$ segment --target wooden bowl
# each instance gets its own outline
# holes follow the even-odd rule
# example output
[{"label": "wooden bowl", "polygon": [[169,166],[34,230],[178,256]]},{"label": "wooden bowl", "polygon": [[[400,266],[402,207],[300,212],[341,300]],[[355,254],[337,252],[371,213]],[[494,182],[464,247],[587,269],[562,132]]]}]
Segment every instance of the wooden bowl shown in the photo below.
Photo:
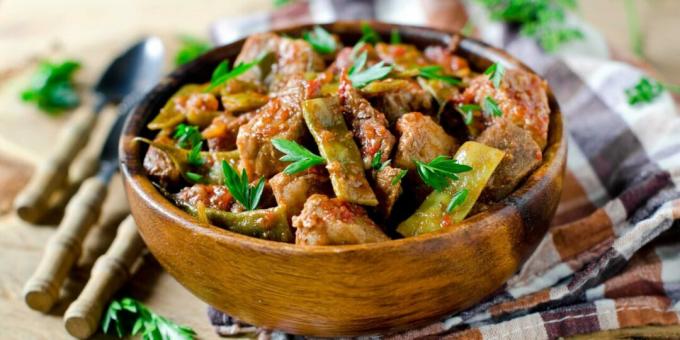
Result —
[{"label": "wooden bowl", "polygon": [[[184,84],[207,81],[214,67],[225,58],[234,59],[243,44],[242,40],[216,49],[171,74],[150,92],[127,122],[121,142],[122,169],[131,210],[142,237],[161,265],[183,285],[203,301],[245,322],[291,333],[318,336],[345,336],[398,331],[427,323],[472,306],[500,288],[517,270],[543,237],[557,207],[561,192],[566,153],[561,114],[554,97],[550,92],[551,117],[548,144],[544,153],[544,162],[513,194],[487,211],[471,217],[454,230],[379,243],[339,246],[301,246],[257,239],[201,223],[165,198],[145,175],[142,162],[146,147],[131,140],[136,136],[152,136],[145,126],[174,92]],[[506,53],[469,38],[463,38],[458,49],[479,70],[485,69],[491,62],[500,61],[511,67],[526,67]],[[452,33],[423,28],[374,23],[374,28],[387,39],[392,28],[398,28],[404,41],[422,47],[434,44],[450,44]],[[361,35],[358,22],[340,22],[324,26],[330,31],[338,34],[347,45],[353,44]],[[312,26],[300,26],[284,30],[287,34],[296,35]]]}]

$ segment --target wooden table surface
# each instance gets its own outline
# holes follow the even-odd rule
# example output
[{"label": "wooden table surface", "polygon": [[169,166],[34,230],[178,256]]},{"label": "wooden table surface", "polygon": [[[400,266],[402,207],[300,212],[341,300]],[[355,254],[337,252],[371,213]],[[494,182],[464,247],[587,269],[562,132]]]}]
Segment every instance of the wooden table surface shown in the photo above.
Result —
[{"label": "wooden table surface", "polygon": [[[21,288],[37,265],[44,245],[54,229],[53,225],[36,226],[24,223],[7,211],[13,195],[26,182],[34,165],[49,154],[59,129],[67,117],[49,117],[20,102],[17,94],[26,83],[38,60],[45,58],[75,58],[82,61],[83,67],[78,77],[84,88],[95,81],[100,71],[117,52],[144,35],[152,34],[160,36],[168,46],[168,68],[172,63],[177,35],[184,33],[207,37],[207,24],[218,18],[241,15],[271,9],[271,0],[226,1],[222,0],[191,1],[169,0],[96,0],[0,0],[0,124],[0,201],[0,314],[0,339],[59,339],[70,338],[63,328],[61,316],[67,305],[63,303],[47,316],[30,310],[22,301]],[[206,305],[194,297],[149,258],[143,269],[123,291],[138,298],[159,313],[195,329],[202,339],[216,338],[206,316]],[[680,0],[656,0],[652,1],[638,1],[649,60],[665,80],[680,83],[680,65],[675,59],[680,53],[680,22],[674,15],[680,12]],[[114,231],[113,227],[128,212],[118,177],[105,206],[102,220],[87,240],[84,255],[65,290],[66,301],[82,287],[83,279],[97,254],[103,252]],[[623,7],[621,0],[590,0],[581,2],[581,13],[604,33],[617,48],[627,49],[628,41]],[[108,109],[98,129],[104,131],[115,111]],[[95,142],[86,152],[97,152]]]}]

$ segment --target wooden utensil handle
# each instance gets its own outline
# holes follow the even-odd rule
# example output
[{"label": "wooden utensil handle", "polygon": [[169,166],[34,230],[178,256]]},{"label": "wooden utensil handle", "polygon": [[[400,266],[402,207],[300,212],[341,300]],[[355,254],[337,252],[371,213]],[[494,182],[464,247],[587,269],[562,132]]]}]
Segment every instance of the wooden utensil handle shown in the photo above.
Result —
[{"label": "wooden utensil handle", "polygon": [[117,291],[129,278],[134,264],[139,259],[144,247],[144,243],[139,235],[133,218],[129,215],[120,225],[116,236],[109,250],[95,262],[89,279],[84,289],[77,299],[69,306],[64,315],[65,327],[71,335],[82,339],[90,337],[98,328],[105,305]]},{"label": "wooden utensil handle", "polygon": [[82,111],[68,122],[58,140],[56,148],[51,156],[37,167],[36,172],[27,185],[19,194],[14,201],[14,207],[19,217],[28,222],[37,222],[44,212],[49,198],[52,193],[65,184],[68,172],[68,167],[80,150],[86,145],[92,130],[95,125],[97,115],[91,111]]},{"label": "wooden utensil handle", "polygon": [[35,272],[24,287],[24,298],[29,307],[38,311],[47,312],[58,298],[59,290],[65,278],[81,251],[83,240],[90,228],[98,219],[103,201],[107,192],[107,184],[95,176],[85,181],[77,193],[69,203],[66,208],[64,216],[56,232],[48,242],[40,263]]}]

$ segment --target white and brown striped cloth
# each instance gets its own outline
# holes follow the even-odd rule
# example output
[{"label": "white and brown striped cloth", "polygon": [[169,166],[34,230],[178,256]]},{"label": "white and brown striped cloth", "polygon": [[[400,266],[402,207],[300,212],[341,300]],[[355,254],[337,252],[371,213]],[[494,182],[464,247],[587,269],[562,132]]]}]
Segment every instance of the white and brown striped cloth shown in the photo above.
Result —
[{"label": "white and brown striped cloth", "polygon": [[[294,3],[275,12],[221,20],[212,26],[213,39],[218,43],[225,43],[255,32],[294,23],[325,22],[341,19],[368,19],[458,29],[469,18],[475,25],[476,35],[490,44],[505,49],[531,67],[549,82],[562,108],[568,133],[568,168],[565,179],[563,196],[552,227],[535,252],[501,292],[472,308],[425,327],[400,334],[385,335],[384,338],[411,339],[427,337],[485,339],[550,339],[605,330],[652,325],[680,325],[680,115],[670,94],[665,93],[650,104],[630,106],[623,91],[633,85],[644,75],[640,69],[616,60],[599,34],[577,18],[568,18],[587,34],[584,40],[568,44],[555,54],[545,54],[533,40],[518,35],[515,29],[488,20],[488,13],[472,2],[447,1],[375,0],[317,0]],[[282,333],[262,330],[235,322],[227,316],[211,308],[208,313],[219,335],[234,335],[246,332],[258,332],[264,336],[286,337]]]}]

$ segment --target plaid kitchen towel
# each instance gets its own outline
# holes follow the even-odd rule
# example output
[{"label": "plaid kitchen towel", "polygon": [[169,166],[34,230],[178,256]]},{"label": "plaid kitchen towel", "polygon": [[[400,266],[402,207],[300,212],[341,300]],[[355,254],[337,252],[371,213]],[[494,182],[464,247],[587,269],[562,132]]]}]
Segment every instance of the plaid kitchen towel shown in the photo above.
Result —
[{"label": "plaid kitchen towel", "polygon": [[[636,84],[643,74],[640,69],[616,60],[599,34],[576,18],[568,19],[585,33],[585,39],[567,44],[555,54],[547,54],[532,40],[518,34],[516,29],[488,20],[488,15],[482,7],[458,1],[319,0],[297,3],[277,11],[238,19],[225,19],[212,25],[213,39],[221,44],[255,32],[302,22],[326,22],[339,19],[368,19],[460,29],[469,16],[476,28],[476,35],[491,44],[506,50],[526,63],[549,82],[562,108],[568,135],[568,159],[563,196],[553,225],[534,253],[501,292],[472,308],[422,328],[384,337],[398,339],[433,337],[484,339],[549,339],[606,330],[649,325],[680,325],[680,163],[680,118],[671,95],[664,93],[652,103],[632,106],[627,101],[624,90]],[[219,335],[257,333],[261,336],[286,337],[281,333],[263,330],[239,323],[211,307],[208,314]]]}]

